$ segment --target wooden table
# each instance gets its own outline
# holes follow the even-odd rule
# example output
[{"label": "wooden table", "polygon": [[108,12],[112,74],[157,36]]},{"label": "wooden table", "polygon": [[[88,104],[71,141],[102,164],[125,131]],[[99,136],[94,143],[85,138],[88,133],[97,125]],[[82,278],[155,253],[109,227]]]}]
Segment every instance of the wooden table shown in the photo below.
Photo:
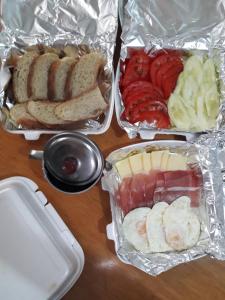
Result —
[{"label": "wooden table", "polygon": [[[48,184],[42,176],[41,165],[39,161],[29,160],[28,155],[30,149],[41,149],[50,136],[42,136],[39,141],[29,142],[24,140],[23,136],[12,135],[1,130],[0,153],[0,179],[15,176],[25,176],[35,181],[58,212],[77,239],[83,248],[85,256],[85,266],[80,278],[74,286],[63,299],[68,300],[162,300],[225,300],[225,263],[208,258],[204,258],[190,263],[181,265],[156,277],[152,277],[133,267],[122,263],[115,254],[113,242],[106,239],[106,225],[111,222],[111,216],[108,193],[102,191],[100,183],[87,192],[74,196],[66,195],[57,191]],[[133,143],[138,140],[129,140],[126,134],[118,126],[114,118],[110,129],[103,135],[91,137],[100,147],[105,156],[119,147]]]}]

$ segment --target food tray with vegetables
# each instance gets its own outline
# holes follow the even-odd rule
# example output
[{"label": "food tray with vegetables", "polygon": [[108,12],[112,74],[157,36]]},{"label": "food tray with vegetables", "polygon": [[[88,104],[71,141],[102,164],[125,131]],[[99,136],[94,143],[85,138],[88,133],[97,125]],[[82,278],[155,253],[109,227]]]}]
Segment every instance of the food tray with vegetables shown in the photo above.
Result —
[{"label": "food tray with vegetables", "polygon": [[112,224],[108,225],[107,230],[108,238],[115,240],[115,249],[118,256],[123,262],[133,265],[151,275],[157,275],[179,264],[196,259],[208,254],[219,259],[225,259],[224,217],[223,213],[224,201],[223,182],[220,161],[225,152],[221,144],[225,136],[214,136],[206,135],[194,143],[177,141],[155,141],[136,144],[119,149],[111,153],[107,158],[107,162],[102,181],[103,189],[109,191],[112,216]]},{"label": "food tray with vegetables", "polygon": [[[29,139],[37,139],[41,133],[53,133],[63,130],[77,130],[87,134],[99,134],[107,130],[110,124],[114,105],[113,90],[113,80],[112,63],[117,26],[117,15],[118,5],[117,0],[103,8],[100,1],[95,1],[91,6],[91,12],[87,7],[85,0],[77,2],[73,0],[69,3],[55,3],[50,0],[41,0],[34,3],[27,1],[2,1],[2,16],[3,29],[0,35],[1,46],[0,51],[2,61],[1,74],[1,118],[5,129],[15,133],[22,133]],[[105,14],[110,15],[110,26],[106,28],[101,21]],[[83,23],[79,18],[79,10],[85,17]],[[95,11],[99,18],[92,18],[91,14]],[[71,23],[67,22],[68,14],[71,15]],[[14,12],[9,15],[9,10]],[[26,18],[23,16],[27,11]],[[47,21],[44,16],[48,16]]]},{"label": "food tray with vegetables", "polygon": [[[132,137],[138,134],[144,138],[153,138],[156,133],[186,135],[187,138],[192,138],[201,133],[224,127],[224,59],[225,55],[223,41],[223,33],[221,36],[221,29],[224,25],[222,21],[223,11],[223,2],[217,5],[199,0],[193,6],[193,3],[178,5],[177,1],[172,1],[171,5],[174,10],[166,10],[167,5],[162,1],[147,1],[136,3],[130,0],[125,7],[124,22],[122,36],[123,40],[120,63],[117,70],[116,83],[116,112],[119,125]],[[173,27],[169,26],[168,21],[174,17]],[[185,8],[187,15],[182,20],[181,15]],[[205,15],[209,15],[206,21]]]}]

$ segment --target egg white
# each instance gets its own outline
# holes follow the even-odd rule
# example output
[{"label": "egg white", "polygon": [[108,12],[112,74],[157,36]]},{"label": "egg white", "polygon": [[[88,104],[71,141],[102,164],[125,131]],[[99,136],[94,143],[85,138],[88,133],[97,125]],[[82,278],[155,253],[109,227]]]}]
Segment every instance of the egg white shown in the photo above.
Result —
[{"label": "egg white", "polygon": [[199,239],[200,233],[200,223],[198,218],[194,212],[191,209],[187,199],[189,197],[180,197],[171,204],[166,210],[163,216],[163,222],[165,233],[167,243],[175,250],[179,251],[193,247],[197,243]]},{"label": "egg white", "polygon": [[152,210],[149,208],[146,207],[142,208],[138,208],[131,211],[125,216],[122,226],[124,235],[125,237],[134,247],[137,250],[145,252],[149,252],[149,245],[147,237],[146,228],[146,220],[148,213]]},{"label": "egg white", "polygon": [[165,202],[160,202],[156,204],[155,204],[151,211],[149,213],[147,217],[146,223],[147,231],[147,235],[149,242],[149,246],[150,252],[164,252],[173,250],[168,244],[166,241],[165,237],[165,233],[163,223],[163,215],[168,208],[170,206]]}]

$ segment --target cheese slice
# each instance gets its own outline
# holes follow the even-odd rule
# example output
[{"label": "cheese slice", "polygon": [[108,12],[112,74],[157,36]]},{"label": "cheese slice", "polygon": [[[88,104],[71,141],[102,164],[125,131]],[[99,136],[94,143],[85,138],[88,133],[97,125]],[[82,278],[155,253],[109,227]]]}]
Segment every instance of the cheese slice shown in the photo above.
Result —
[{"label": "cheese slice", "polygon": [[187,170],[187,158],[179,154],[170,154],[167,164],[167,169],[168,171],[181,170]]},{"label": "cheese slice", "polygon": [[161,162],[164,151],[154,151],[152,152],[151,153],[151,161],[152,169],[159,170],[160,170],[161,166]]},{"label": "cheese slice", "polygon": [[143,171],[142,154],[143,153],[140,153],[129,157],[128,159],[129,159],[130,166],[133,174],[135,174],[142,173]]},{"label": "cheese slice", "polygon": [[119,174],[122,180],[125,176],[126,177],[132,176],[132,171],[130,167],[129,161],[126,157],[126,159],[121,160],[116,163],[115,166]]},{"label": "cheese slice", "polygon": [[161,163],[160,170],[165,171],[167,170],[167,165],[170,154],[168,150],[165,150],[163,153],[161,160]]},{"label": "cheese slice", "polygon": [[142,156],[143,170],[148,173],[152,168],[151,163],[151,153],[148,153],[144,152],[143,151]]}]

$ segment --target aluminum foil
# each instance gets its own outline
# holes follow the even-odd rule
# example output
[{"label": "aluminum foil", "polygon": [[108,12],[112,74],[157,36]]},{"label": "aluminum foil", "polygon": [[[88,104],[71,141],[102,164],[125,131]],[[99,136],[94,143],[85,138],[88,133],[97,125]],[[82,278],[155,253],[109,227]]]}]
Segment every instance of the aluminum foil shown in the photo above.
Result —
[{"label": "aluminum foil", "polygon": [[[155,276],[170,269],[180,264],[194,260],[204,256],[209,255],[218,259],[225,260],[225,210],[225,187],[222,170],[224,173],[225,159],[225,134],[209,134],[203,136],[195,142],[167,141],[155,141],[142,143],[133,145],[119,149],[111,153],[107,158],[108,166],[113,166],[104,170],[104,176],[102,179],[102,188],[110,193],[110,203],[112,214],[112,223],[110,227],[111,234],[107,234],[115,241],[115,249],[118,257],[127,264],[131,264],[149,274]],[[203,178],[202,196],[200,201],[199,214],[201,222],[201,233],[198,243],[190,249],[178,252],[179,251],[160,253],[148,254],[135,250],[133,246],[125,239],[122,228],[122,224],[124,216],[122,210],[116,205],[115,193],[120,182],[118,175],[114,166],[115,162],[125,157],[130,153],[134,151],[143,151],[144,148],[151,149],[169,149],[171,152],[180,153],[187,156],[189,162],[195,163],[200,167]]]},{"label": "aluminum foil", "polygon": [[[200,52],[206,52],[214,61],[219,74],[221,99],[221,105],[215,130],[224,127],[225,97],[225,87],[224,89],[225,78],[225,0],[183,0],[185,1],[173,0],[166,1],[162,0],[144,0],[142,1],[128,0],[122,18],[122,37],[121,60],[124,61],[128,54],[128,48],[139,47],[145,48],[146,51],[164,48],[174,48]],[[122,121],[120,117],[124,107],[122,102],[118,84],[120,76],[120,70],[118,66],[116,82],[117,86],[116,97],[116,110],[118,123],[128,134],[130,138],[134,137],[139,133],[142,138],[153,138],[156,133],[168,134],[189,135],[190,132],[182,131],[175,129],[161,130],[145,123],[141,123],[137,125],[133,125],[127,122]]]},{"label": "aluminum foil", "polygon": [[[107,60],[107,64],[105,68],[105,75],[104,82],[112,84],[112,70],[112,65],[116,36],[118,21],[118,1],[112,0],[37,0],[33,1],[27,0],[2,0],[1,5],[0,55],[2,62],[2,67],[12,51],[23,53],[25,48],[32,45],[41,44],[49,46],[61,47],[70,44],[78,46],[85,45],[91,49],[101,51],[105,56]],[[9,79],[7,69],[2,68],[0,74],[1,87],[0,94],[0,108],[12,106],[12,99],[6,98],[4,90]],[[82,128],[90,129],[90,133],[96,133],[105,125],[99,118],[98,120],[83,122],[73,129]],[[2,114],[1,118],[6,129],[12,130],[17,129],[12,123],[8,122],[7,110],[1,109]],[[112,101],[109,89],[106,94],[108,102]]]}]

